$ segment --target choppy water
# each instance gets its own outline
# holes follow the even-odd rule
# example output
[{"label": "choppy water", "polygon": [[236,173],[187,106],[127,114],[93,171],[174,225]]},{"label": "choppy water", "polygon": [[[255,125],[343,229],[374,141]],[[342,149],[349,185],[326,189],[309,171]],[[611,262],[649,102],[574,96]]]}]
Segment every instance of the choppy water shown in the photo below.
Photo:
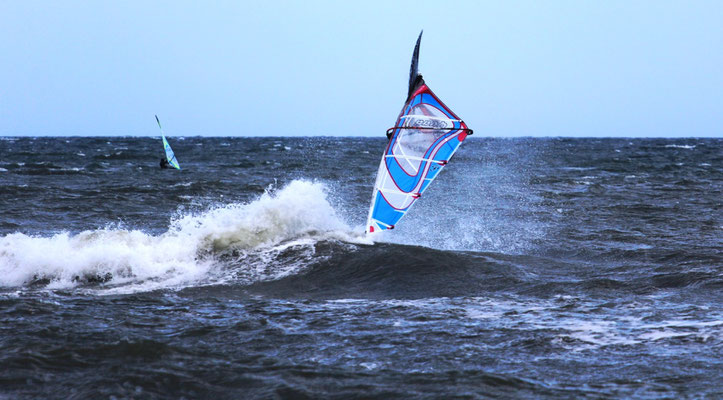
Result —
[{"label": "choppy water", "polygon": [[0,398],[629,398],[722,398],[723,394],[723,139],[470,139],[397,228],[372,242],[362,234],[383,139],[345,138],[169,138],[184,170],[159,170],[160,140],[147,138],[0,138]]}]

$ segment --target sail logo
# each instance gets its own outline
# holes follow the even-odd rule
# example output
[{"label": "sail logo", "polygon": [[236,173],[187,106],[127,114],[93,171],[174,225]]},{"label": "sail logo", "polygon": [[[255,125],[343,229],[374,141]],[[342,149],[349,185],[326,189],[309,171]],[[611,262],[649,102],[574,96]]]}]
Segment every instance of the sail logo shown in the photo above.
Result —
[{"label": "sail logo", "polygon": [[427,118],[406,118],[403,126],[408,127],[426,128],[437,129],[443,129],[448,128],[447,121],[439,119]]}]

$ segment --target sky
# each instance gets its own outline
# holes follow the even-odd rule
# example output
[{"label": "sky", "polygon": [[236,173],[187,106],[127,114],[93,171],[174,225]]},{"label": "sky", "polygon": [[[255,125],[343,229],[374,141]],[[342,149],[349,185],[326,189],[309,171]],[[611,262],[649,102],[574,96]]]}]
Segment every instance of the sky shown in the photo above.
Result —
[{"label": "sky", "polygon": [[723,137],[723,1],[387,1],[104,1],[0,0],[0,136],[55,136],[158,135],[154,114],[158,114],[167,136],[382,136],[393,125],[406,97],[410,59],[417,34],[424,29],[418,68],[433,91],[473,129],[476,137],[559,136],[604,137]]}]

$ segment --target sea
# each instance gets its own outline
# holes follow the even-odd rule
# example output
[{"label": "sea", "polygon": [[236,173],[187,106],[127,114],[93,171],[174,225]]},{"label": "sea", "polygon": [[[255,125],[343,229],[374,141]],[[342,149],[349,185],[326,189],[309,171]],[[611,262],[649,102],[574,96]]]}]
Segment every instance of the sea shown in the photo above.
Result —
[{"label": "sea", "polygon": [[492,138],[470,137],[395,229],[368,237],[364,233],[374,180],[387,139],[343,137],[169,137],[182,170],[158,168],[163,152],[160,137],[0,137],[0,399],[609,399],[723,399],[723,138],[644,139],[634,138]]}]

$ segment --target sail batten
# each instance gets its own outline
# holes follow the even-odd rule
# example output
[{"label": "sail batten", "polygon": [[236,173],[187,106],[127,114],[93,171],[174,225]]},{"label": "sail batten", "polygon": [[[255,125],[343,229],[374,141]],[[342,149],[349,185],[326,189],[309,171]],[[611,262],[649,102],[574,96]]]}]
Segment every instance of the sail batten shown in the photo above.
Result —
[{"label": "sail batten", "polygon": [[408,96],[394,126],[386,132],[389,140],[381,160],[374,187],[367,223],[367,234],[392,229],[418,199],[448,162],[465,138],[473,132],[465,123],[433,93],[417,70],[421,32],[413,53]]}]

